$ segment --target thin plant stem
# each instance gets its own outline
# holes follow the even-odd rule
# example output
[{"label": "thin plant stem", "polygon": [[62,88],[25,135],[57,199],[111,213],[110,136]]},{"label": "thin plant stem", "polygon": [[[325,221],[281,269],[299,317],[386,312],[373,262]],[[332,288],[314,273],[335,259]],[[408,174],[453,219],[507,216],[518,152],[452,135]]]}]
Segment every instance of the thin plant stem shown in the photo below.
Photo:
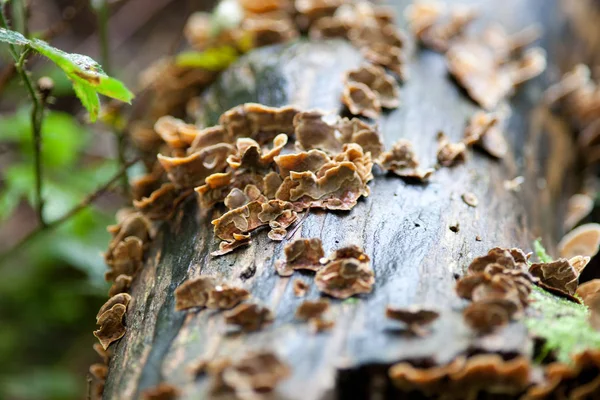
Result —
[{"label": "thin plant stem", "polygon": [[[101,0],[97,12],[99,34],[101,53],[101,61],[105,72],[110,75],[112,71],[110,52],[109,38],[108,23],[110,14],[107,0]],[[126,163],[126,140],[124,133],[114,126],[113,131],[118,162],[121,167]],[[127,174],[124,174],[121,178],[121,190],[125,196],[129,196],[129,182]]]},{"label": "thin plant stem", "polygon": [[[10,44],[10,50],[11,54],[15,60],[15,68],[18,75],[19,75],[27,90],[32,104],[31,121],[34,149],[35,198],[35,208],[39,224],[43,226],[46,224],[43,216],[44,200],[42,195],[43,185],[43,169],[41,149],[42,147],[42,127],[44,115],[44,105],[34,87],[29,75],[25,69],[25,64],[28,55],[31,50],[30,46],[25,46],[19,55],[15,46]],[[8,29],[8,26],[4,12],[4,7],[0,7],[1,23],[3,28]]]}]

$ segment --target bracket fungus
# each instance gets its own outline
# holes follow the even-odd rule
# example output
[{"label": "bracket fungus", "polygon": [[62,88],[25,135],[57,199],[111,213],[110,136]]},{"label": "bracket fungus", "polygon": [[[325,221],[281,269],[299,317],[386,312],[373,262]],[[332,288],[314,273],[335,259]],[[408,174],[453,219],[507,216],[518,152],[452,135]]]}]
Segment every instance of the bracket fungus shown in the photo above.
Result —
[{"label": "bracket fungus", "polygon": [[261,329],[266,325],[272,322],[274,318],[273,313],[267,308],[254,303],[245,303],[239,305],[232,309],[224,313],[224,317],[227,324],[236,326],[243,331],[248,332],[256,331]]},{"label": "bracket fungus", "polygon": [[126,311],[126,306],[122,304],[115,304],[111,308],[100,315],[97,320],[97,324],[101,327],[92,333],[96,336],[104,349],[107,349],[110,344],[122,338],[126,334],[126,329],[122,322]]},{"label": "bracket fungus", "polygon": [[405,139],[401,139],[392,146],[391,150],[382,153],[378,161],[381,166],[386,170],[391,172],[403,178],[410,179],[415,179],[419,181],[427,181],[434,171],[433,169],[429,168],[425,169],[421,169],[411,142]]},{"label": "bracket fungus", "polygon": [[437,159],[440,164],[445,167],[451,167],[463,162],[466,160],[466,148],[465,144],[461,142],[455,143],[451,143],[447,137],[444,133],[440,131],[437,136],[438,145],[437,154]]},{"label": "bracket fungus", "polygon": [[579,226],[564,236],[559,243],[557,247],[560,256],[564,258],[571,258],[577,256],[585,256],[592,257],[597,254],[600,244],[600,224],[591,223]]},{"label": "bracket fungus", "polygon": [[365,84],[377,97],[381,106],[381,107],[389,109],[397,108],[400,104],[399,99],[399,87],[396,81],[389,75],[385,71],[382,67],[370,64],[367,64],[355,70],[347,71],[345,78],[345,83],[353,82]]},{"label": "bracket fungus", "polygon": [[347,107],[349,112],[353,115],[358,115],[373,119],[377,119],[381,113],[381,108],[382,106],[379,98],[375,92],[364,83],[352,81],[346,81],[344,87],[342,98],[342,103]]},{"label": "bracket fungus", "polygon": [[481,111],[474,114],[470,119],[465,129],[463,142],[468,146],[476,145],[492,156],[499,159],[504,158],[508,151],[508,144],[505,139],[501,129],[501,117],[496,113],[488,113]]},{"label": "bracket fungus", "polygon": [[540,279],[538,284],[544,287],[549,287],[572,296],[577,290],[579,276],[589,261],[589,257],[576,256],[569,260],[563,259],[556,260],[548,263],[535,263],[530,266],[529,272],[534,276]]},{"label": "bracket fungus", "polygon": [[580,194],[575,194],[570,197],[567,204],[567,208],[565,212],[565,217],[563,225],[564,230],[567,231],[571,230],[591,213],[594,207],[594,200],[589,194],[578,193]]},{"label": "bracket fungus", "polygon": [[448,6],[443,3],[435,1],[419,2],[415,2],[406,8],[405,15],[411,30],[422,45],[444,53],[448,48],[451,42],[462,35],[469,23],[475,19],[478,14],[474,8],[458,4],[459,5]]},{"label": "bracket fungus", "polygon": [[402,322],[406,325],[408,331],[415,335],[422,336],[427,334],[425,327],[429,325],[439,318],[440,314],[436,311],[414,306],[406,308],[401,308],[388,306],[386,309],[386,316],[390,319]]},{"label": "bracket fungus", "polygon": [[356,246],[350,246],[337,250],[333,255],[329,257],[325,266],[317,271],[315,278],[315,282],[319,290],[324,293],[336,298],[345,299],[357,294],[370,293],[372,289],[375,279],[373,271],[369,265],[370,259],[361,249]]},{"label": "bracket fungus", "polygon": [[208,375],[212,377],[212,392],[215,394],[233,392],[236,398],[243,399],[251,399],[262,398],[266,394],[272,392],[280,382],[291,375],[291,369],[275,354],[271,352],[263,351],[262,352],[250,353],[235,362],[227,360],[209,364],[207,371]]},{"label": "bracket fungus", "polygon": [[187,280],[180,285],[175,290],[175,309],[179,311],[195,307],[205,307],[208,300],[209,292],[216,286],[215,279],[209,276],[199,276],[199,277]]},{"label": "bracket fungus", "polygon": [[295,318],[303,321],[307,321],[316,318],[320,318],[329,308],[329,301],[323,299],[314,301],[306,300],[300,304],[300,306],[296,309]]},{"label": "bracket fungus", "polygon": [[305,239],[301,238],[287,244],[284,248],[285,260],[277,260],[275,266],[277,273],[282,276],[291,276],[295,270],[301,270],[318,271],[322,266],[320,261],[324,256],[325,254],[322,247],[322,241],[318,238]]}]

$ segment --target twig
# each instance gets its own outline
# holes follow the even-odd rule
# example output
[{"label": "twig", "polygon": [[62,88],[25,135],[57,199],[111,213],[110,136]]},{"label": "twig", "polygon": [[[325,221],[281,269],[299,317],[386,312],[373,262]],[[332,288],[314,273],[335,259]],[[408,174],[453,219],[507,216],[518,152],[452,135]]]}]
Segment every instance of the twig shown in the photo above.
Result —
[{"label": "twig", "polygon": [[8,256],[16,251],[43,232],[54,229],[67,221],[89,206],[98,198],[110,189],[114,184],[120,180],[123,175],[127,173],[128,168],[138,162],[141,158],[137,158],[128,162],[108,181],[99,187],[92,193],[88,195],[77,205],[73,207],[70,211],[66,212],[63,216],[44,225],[39,226],[23,238],[15,245],[5,252],[0,255],[0,263],[2,263]]},{"label": "twig", "polygon": [[[15,69],[23,82],[28,92],[32,103],[31,120],[34,149],[35,192],[35,208],[39,223],[43,226],[45,223],[43,215],[44,201],[42,195],[42,158],[41,154],[42,138],[41,132],[44,115],[44,105],[37,93],[29,76],[24,66],[27,56],[31,49],[28,45],[25,45],[19,56],[15,46],[11,44],[10,49],[11,54],[15,60]],[[0,7],[1,21],[3,27],[8,30],[8,26],[4,12],[4,7]]]}]

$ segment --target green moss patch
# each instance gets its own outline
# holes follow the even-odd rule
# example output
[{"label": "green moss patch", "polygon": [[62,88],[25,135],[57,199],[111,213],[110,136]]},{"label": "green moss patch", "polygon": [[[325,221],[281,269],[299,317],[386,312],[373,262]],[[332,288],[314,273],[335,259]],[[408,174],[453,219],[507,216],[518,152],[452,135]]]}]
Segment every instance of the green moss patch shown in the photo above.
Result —
[{"label": "green moss patch", "polygon": [[558,360],[564,362],[570,362],[570,355],[592,348],[600,348],[600,332],[595,331],[588,322],[588,316],[589,312],[586,306],[582,304],[577,304],[553,295],[535,285],[530,297],[531,303],[524,321],[529,331],[535,336],[541,338],[545,341],[543,348],[538,360],[543,360],[548,353],[553,352]]}]

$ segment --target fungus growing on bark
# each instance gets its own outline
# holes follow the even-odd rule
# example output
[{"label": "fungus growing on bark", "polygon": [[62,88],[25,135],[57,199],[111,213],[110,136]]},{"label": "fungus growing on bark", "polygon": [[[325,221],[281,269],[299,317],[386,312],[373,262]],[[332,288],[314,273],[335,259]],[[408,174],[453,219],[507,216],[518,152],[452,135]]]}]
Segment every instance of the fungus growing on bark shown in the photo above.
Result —
[{"label": "fungus growing on bark", "polygon": [[[528,271],[534,276],[540,279],[539,283],[548,286],[566,293],[570,295],[574,294],[577,288],[579,274],[585,265],[582,266],[566,259],[561,259],[548,263],[533,263]],[[575,268],[573,264],[577,265],[578,269]],[[582,261],[586,264],[587,264],[587,261]]]},{"label": "fungus growing on bark", "polygon": [[305,321],[310,320],[314,318],[320,318],[329,308],[329,301],[323,299],[314,301],[306,300],[296,309],[295,318],[301,320]]},{"label": "fungus growing on bark", "polygon": [[110,344],[118,340],[124,336],[126,331],[122,321],[126,311],[126,306],[123,304],[116,304],[104,312],[97,320],[97,325],[100,325],[100,328],[92,333],[98,338],[98,339],[103,348],[106,350]]},{"label": "fungus growing on bark", "polygon": [[342,97],[342,102],[348,109],[351,114],[358,115],[373,119],[377,119],[381,113],[381,104],[378,96],[373,90],[363,83],[350,81],[345,82]]},{"label": "fungus growing on bark", "polygon": [[451,167],[460,163],[464,162],[466,159],[466,148],[465,144],[461,142],[457,143],[451,143],[447,137],[443,132],[439,132],[437,136],[438,145],[437,154],[437,159],[440,164],[445,167]]},{"label": "fungus growing on bark", "polygon": [[478,199],[475,194],[471,193],[472,192],[468,192],[463,194],[462,193],[461,197],[464,203],[471,207],[477,207],[478,205]]},{"label": "fungus growing on bark", "polygon": [[569,198],[563,226],[564,230],[568,231],[572,229],[592,212],[594,205],[594,199],[590,196],[586,194],[575,194]]},{"label": "fungus growing on bark", "polygon": [[174,386],[168,383],[162,382],[156,386],[143,391],[142,396],[143,400],[174,400],[178,398],[180,394],[180,390]]},{"label": "fungus growing on bark", "polygon": [[238,326],[243,331],[248,332],[260,330],[266,325],[272,322],[274,318],[274,316],[268,308],[252,303],[245,303],[239,305],[232,309],[224,313],[224,317],[227,324]]},{"label": "fungus growing on bark", "polygon": [[499,159],[504,158],[508,151],[508,145],[501,129],[501,124],[500,117],[496,114],[479,111],[471,117],[467,126],[465,129],[464,142],[467,146],[471,146],[475,145],[486,151],[490,155]]},{"label": "fungus growing on bark", "polygon": [[97,314],[96,318],[97,322],[103,314],[117,304],[122,304],[127,308],[132,299],[131,295],[127,293],[120,293],[111,297],[102,305]]},{"label": "fungus growing on bark", "polygon": [[212,174],[224,170],[227,165],[227,157],[234,152],[233,146],[226,143],[220,143],[205,148],[189,155],[184,157],[169,157],[158,154],[158,160],[167,173],[169,178],[177,187],[186,188],[192,188],[204,184],[206,178]]},{"label": "fungus growing on bark", "polygon": [[309,289],[309,285],[302,280],[298,278],[293,281],[293,291],[296,297],[304,297]]},{"label": "fungus growing on bark", "polygon": [[402,362],[395,364],[388,369],[388,374],[392,382],[397,388],[408,392],[418,390],[423,392],[428,395],[439,393],[449,388],[448,380],[450,374],[458,372],[464,367],[465,361],[464,357],[458,357],[448,364],[423,367],[414,366],[408,362]]},{"label": "fungus growing on bark", "polygon": [[370,293],[375,280],[374,274],[369,264],[370,259],[361,249],[356,246],[351,246],[337,250],[328,260],[327,264],[316,273],[315,282],[320,291],[334,297],[344,299],[357,294]]},{"label": "fungus growing on bark", "polygon": [[179,311],[195,307],[205,307],[209,299],[209,293],[216,285],[214,278],[209,276],[199,276],[199,277],[187,280],[180,285],[175,290],[175,309]]},{"label": "fungus growing on bark", "polygon": [[439,318],[439,313],[433,310],[423,308],[414,306],[406,308],[402,308],[387,306],[386,313],[387,318],[402,322],[405,324],[409,332],[419,336],[423,336],[427,334],[425,327],[429,325]]},{"label": "fungus growing on bark", "polygon": [[401,177],[409,179],[415,179],[421,181],[427,181],[433,172],[433,169],[423,169],[419,168],[419,164],[411,142],[404,139],[400,139],[393,145],[391,150],[382,153],[378,161],[385,170],[390,171]]},{"label": "fungus growing on bark", "polygon": [[567,258],[571,258],[577,256],[585,256],[592,257],[597,254],[600,244],[600,224],[592,223],[588,223],[580,226],[568,233],[562,238],[557,247],[560,257]]},{"label": "fungus growing on bark", "polygon": [[292,136],[294,132],[293,119],[299,110],[291,106],[276,108],[254,103],[247,103],[242,105],[235,107],[221,115],[219,122],[227,132],[229,136],[234,139],[241,137],[245,137],[252,138],[261,145],[270,142],[278,135],[282,133]]},{"label": "fungus growing on bark", "polygon": [[389,75],[385,71],[382,67],[370,64],[366,64],[359,68],[346,73],[345,78],[345,82],[355,82],[364,84],[370,88],[377,96],[381,107],[391,109],[396,108],[400,105],[399,98],[399,87],[396,81]]},{"label": "fungus growing on bark", "polygon": [[472,38],[453,42],[449,47],[446,56],[449,71],[467,92],[471,98],[484,108],[490,110],[494,108],[506,97],[511,94],[515,86],[540,74],[545,68],[545,55],[541,49],[531,49],[524,53],[519,60],[505,62],[503,53],[498,52],[497,47],[483,41]]},{"label": "fungus growing on bark", "polygon": [[221,393],[234,392],[236,397],[242,399],[254,399],[262,397],[267,393],[272,392],[281,381],[287,378],[291,375],[291,370],[277,355],[271,352],[263,351],[264,352],[250,353],[239,360],[235,362],[224,360],[220,362],[211,362],[207,369],[207,373],[212,379],[212,391],[214,394]]},{"label": "fungus growing on bark", "polygon": [[442,3],[430,1],[432,2],[415,2],[406,8],[405,15],[413,33],[423,45],[438,51],[443,52],[447,50],[452,40],[462,35],[469,23],[475,19],[477,13],[474,8],[461,5],[456,5],[449,7]]},{"label": "fungus growing on bark", "polygon": [[198,196],[198,201],[201,208],[209,209],[216,204],[224,201],[227,196],[232,190],[230,186],[233,176],[231,172],[227,172],[225,173],[216,173],[209,176],[205,179],[205,184],[194,189]]},{"label": "fungus growing on bark", "polygon": [[152,192],[149,197],[145,197],[139,200],[134,200],[133,203],[134,207],[144,214],[144,215],[153,220],[159,220],[168,219],[174,212],[178,204],[183,200],[184,196],[176,187],[173,183],[164,183],[160,188]]},{"label": "fungus growing on bark", "polygon": [[230,309],[236,306],[240,303],[250,298],[250,292],[245,289],[224,284],[215,286],[208,292],[208,299],[205,306],[210,309]]},{"label": "fungus growing on bark", "polygon": [[171,149],[184,149],[190,146],[196,137],[198,131],[196,127],[171,116],[163,116],[158,119],[153,128]]},{"label": "fungus growing on bark", "polygon": [[405,63],[405,57],[402,49],[382,42],[375,42],[361,49],[361,51],[366,60],[376,65],[378,65],[388,69],[399,77],[400,80],[404,81],[408,78],[408,74]]},{"label": "fungus growing on bark", "polygon": [[498,304],[483,301],[470,303],[463,311],[463,316],[466,323],[475,331],[482,334],[486,334],[491,332],[500,327],[505,325],[509,322],[510,318],[509,314],[505,308]]},{"label": "fungus growing on bark", "polygon": [[292,275],[294,270],[301,270],[318,271],[322,266],[319,261],[324,257],[325,254],[322,247],[322,241],[318,238],[313,238],[307,239],[301,238],[287,244],[284,248],[285,260],[277,260],[275,266],[276,269],[279,275],[284,276],[288,276]]},{"label": "fungus growing on bark", "polygon": [[108,281],[112,281],[121,275],[134,276],[141,267],[143,260],[143,244],[142,240],[134,236],[128,236],[116,245],[113,249],[108,251],[105,255],[105,261],[110,270],[105,273],[105,279]]},{"label": "fungus growing on bark", "polygon": [[292,21],[284,12],[274,12],[270,13],[251,17],[246,17],[241,24],[240,29],[251,38],[253,47],[261,47],[289,41],[299,36],[299,33]]}]

